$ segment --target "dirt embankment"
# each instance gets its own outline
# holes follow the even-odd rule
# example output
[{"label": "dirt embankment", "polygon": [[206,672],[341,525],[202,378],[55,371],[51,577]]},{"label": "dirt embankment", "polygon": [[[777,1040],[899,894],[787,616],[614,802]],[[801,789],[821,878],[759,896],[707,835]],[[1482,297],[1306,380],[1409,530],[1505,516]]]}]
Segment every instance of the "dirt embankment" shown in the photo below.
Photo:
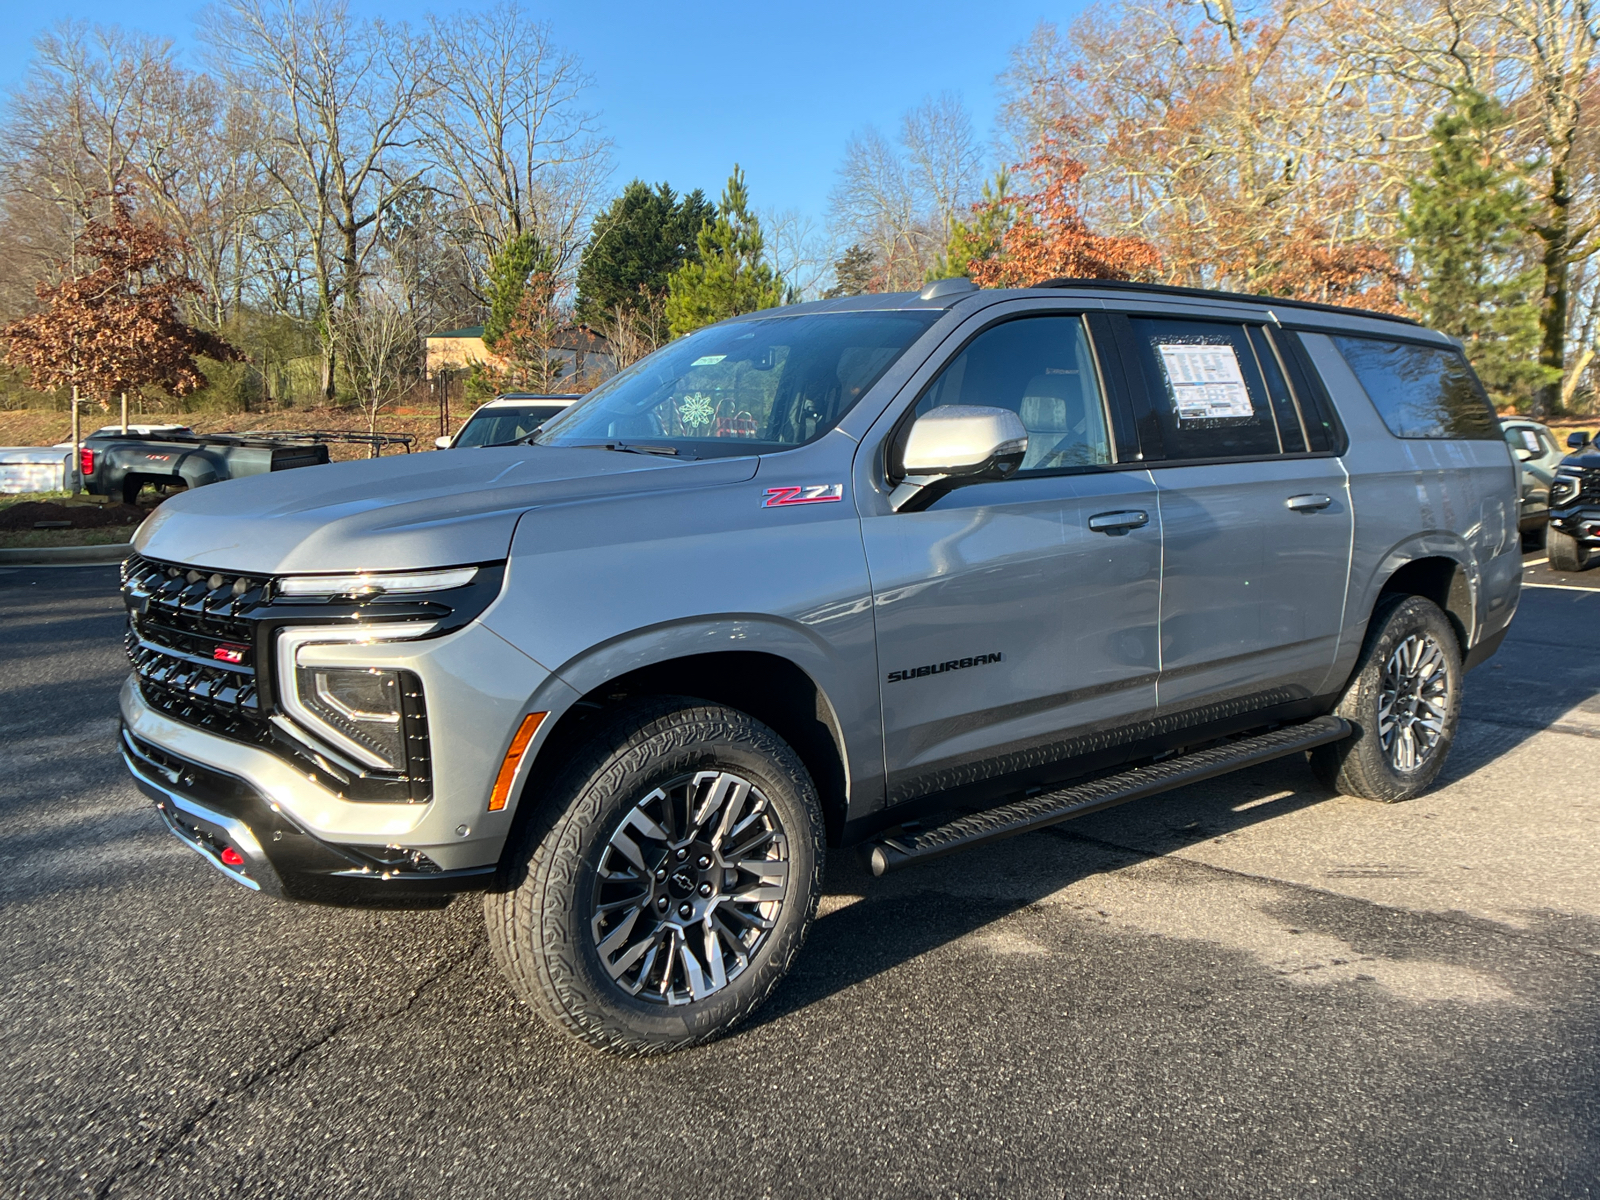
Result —
[{"label": "dirt embankment", "polygon": [[93,529],[122,526],[135,526],[150,514],[150,508],[121,504],[67,504],[50,501],[25,501],[0,507],[0,532],[18,532],[39,529]]},{"label": "dirt embankment", "polygon": [[[130,415],[130,424],[185,424],[201,434],[226,432],[326,430],[365,432],[365,422],[359,413],[338,409],[308,409],[278,412],[222,414],[196,413]],[[0,446],[48,446],[70,440],[70,413],[27,409],[0,411]],[[376,432],[413,435],[413,451],[433,450],[439,422],[435,411],[403,410],[383,414]],[[119,421],[118,412],[103,413],[91,406],[81,411],[81,429],[84,434]],[[331,456],[336,462],[368,456],[365,446],[330,445]],[[452,406],[451,434],[457,430],[476,405]],[[405,453],[398,447],[391,447],[384,454]]]}]

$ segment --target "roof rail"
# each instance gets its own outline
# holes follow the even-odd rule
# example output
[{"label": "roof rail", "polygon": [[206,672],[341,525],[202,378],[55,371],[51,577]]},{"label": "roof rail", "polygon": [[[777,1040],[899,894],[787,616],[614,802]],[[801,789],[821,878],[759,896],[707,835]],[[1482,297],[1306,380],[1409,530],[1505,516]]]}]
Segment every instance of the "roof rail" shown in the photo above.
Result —
[{"label": "roof rail", "polygon": [[1284,306],[1310,310],[1360,316],[1403,323],[1421,327],[1421,323],[1413,318],[1356,307],[1292,299],[1267,295],[1119,280],[1104,280],[1088,278],[1062,277],[1043,281],[1032,286],[1036,288],[1068,289],[1073,288],[1122,290],[1210,299],[1217,299]]}]

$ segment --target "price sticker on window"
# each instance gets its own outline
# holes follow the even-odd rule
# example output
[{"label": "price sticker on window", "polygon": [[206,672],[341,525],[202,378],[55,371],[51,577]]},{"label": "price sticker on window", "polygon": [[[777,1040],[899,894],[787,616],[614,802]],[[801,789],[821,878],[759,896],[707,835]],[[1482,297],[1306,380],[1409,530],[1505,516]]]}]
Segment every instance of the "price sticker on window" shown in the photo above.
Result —
[{"label": "price sticker on window", "polygon": [[1250,418],[1255,415],[1235,348],[1230,344],[1178,344],[1158,343],[1156,347],[1168,379],[1179,421]]}]

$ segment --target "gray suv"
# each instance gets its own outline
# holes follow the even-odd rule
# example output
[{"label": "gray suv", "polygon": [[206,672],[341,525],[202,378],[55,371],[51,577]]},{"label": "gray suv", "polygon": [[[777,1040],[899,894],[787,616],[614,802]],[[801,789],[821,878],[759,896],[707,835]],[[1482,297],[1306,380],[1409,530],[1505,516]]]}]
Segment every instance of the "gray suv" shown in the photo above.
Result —
[{"label": "gray suv", "polygon": [[634,1054],[711,1039],[757,1007],[793,963],[817,906],[825,851],[856,846],[879,873],[1276,757],[1306,753],[1319,777],[1340,792],[1386,802],[1417,796],[1438,774],[1456,730],[1464,672],[1495,652],[1518,605],[1518,472],[1482,390],[1454,342],[1411,323],[1360,311],[1220,293],[1066,280],[1029,289],[976,291],[967,281],[765,311],[704,329],[635,364],[517,445],[256,476],[169,499],[142,527],[124,572],[133,673],[122,691],[123,755],[173,833],[242,886],[290,899],[380,902],[482,889],[492,950],[515,992],[556,1026],[596,1046]]}]

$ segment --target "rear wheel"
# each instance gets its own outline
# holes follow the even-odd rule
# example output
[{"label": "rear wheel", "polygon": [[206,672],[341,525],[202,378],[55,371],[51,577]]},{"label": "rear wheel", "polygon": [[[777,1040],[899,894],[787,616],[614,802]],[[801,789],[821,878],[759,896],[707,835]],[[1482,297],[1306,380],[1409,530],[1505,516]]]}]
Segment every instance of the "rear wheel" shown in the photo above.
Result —
[{"label": "rear wheel", "polygon": [[1352,737],[1311,751],[1311,762],[1319,779],[1345,794],[1382,802],[1406,801],[1425,791],[1438,775],[1454,737],[1460,710],[1461,657],[1455,630],[1446,616],[1433,602],[1418,596],[1393,596],[1383,601],[1373,615],[1358,668],[1334,712],[1352,723]]},{"label": "rear wheel", "polygon": [[637,1054],[664,1052],[710,1040],[742,1020],[770,994],[786,973],[815,914],[823,860],[823,823],[813,784],[795,752],[767,726],[736,710],[680,698],[643,702],[618,715],[576,757],[522,833],[507,881],[485,897],[485,918],[494,955],[517,995],[558,1028],[602,1049]]},{"label": "rear wheel", "polygon": [[1563,572],[1580,572],[1591,566],[1595,556],[1593,548],[1557,528],[1549,527],[1546,545],[1551,569]]}]

